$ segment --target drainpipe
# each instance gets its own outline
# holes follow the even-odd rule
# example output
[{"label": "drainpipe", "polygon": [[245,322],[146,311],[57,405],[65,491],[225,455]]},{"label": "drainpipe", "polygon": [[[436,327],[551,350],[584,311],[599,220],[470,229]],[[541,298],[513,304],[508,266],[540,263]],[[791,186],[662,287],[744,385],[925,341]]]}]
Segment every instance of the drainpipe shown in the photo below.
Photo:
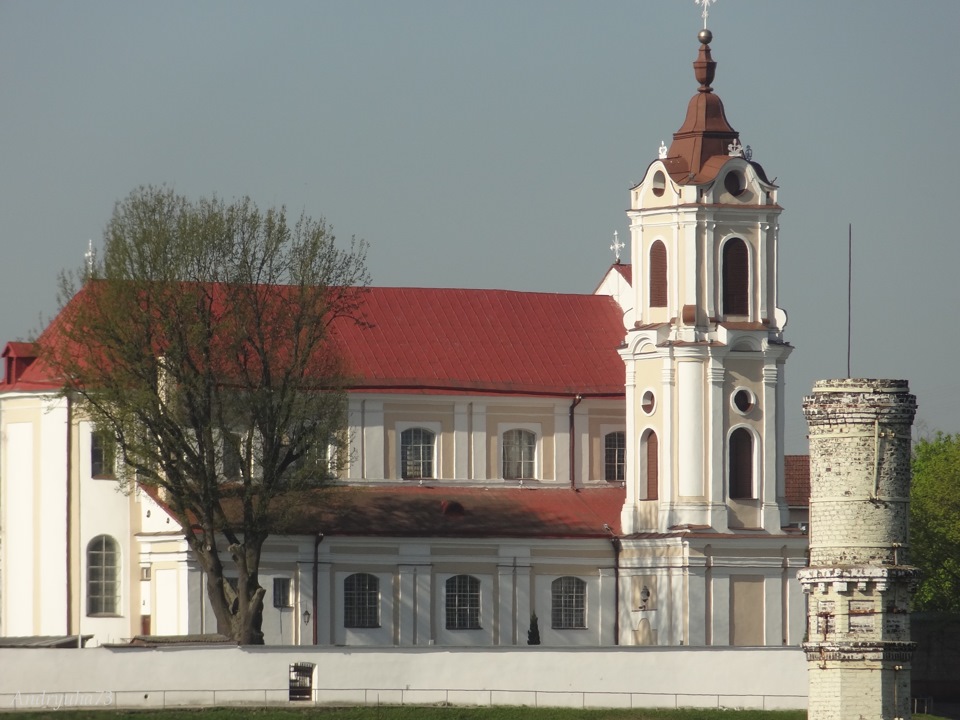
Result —
[{"label": "drainpipe", "polygon": [[[72,531],[72,444],[73,404],[72,397],[68,395],[66,399],[67,403],[66,436],[66,463],[65,467],[66,477],[66,581],[66,635],[72,635],[72,607],[73,603],[72,592],[72,573],[71,569]],[[83,644],[78,635],[78,647]]]},{"label": "drainpipe", "polygon": [[575,489],[576,485],[575,474],[575,459],[574,414],[575,408],[579,405],[582,400],[582,395],[577,394],[569,408],[569,467],[570,485],[571,489]]},{"label": "drainpipe", "polygon": [[312,580],[312,610],[313,614],[312,621],[312,633],[313,645],[317,645],[318,641],[318,627],[317,623],[318,603],[318,572],[319,546],[324,538],[323,532],[316,534],[313,557]]}]

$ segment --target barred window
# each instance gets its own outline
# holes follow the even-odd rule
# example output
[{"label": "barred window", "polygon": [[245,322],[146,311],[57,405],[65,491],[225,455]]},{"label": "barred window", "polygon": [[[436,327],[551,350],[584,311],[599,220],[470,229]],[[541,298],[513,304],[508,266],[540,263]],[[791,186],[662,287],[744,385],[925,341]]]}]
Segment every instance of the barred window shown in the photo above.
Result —
[{"label": "barred window", "polygon": [[552,583],[552,629],[572,629],[585,628],[586,582],[580,578],[568,576],[555,579]]},{"label": "barred window", "polygon": [[435,434],[429,430],[417,427],[404,430],[401,434],[401,474],[403,479],[411,479],[434,478],[433,464],[434,460]]},{"label": "barred window", "polygon": [[503,433],[503,479],[535,479],[536,465],[536,434],[530,431],[521,429],[511,429]]},{"label": "barred window", "polygon": [[99,535],[91,540],[87,547],[87,614],[91,616],[98,615],[119,615],[120,595],[120,553],[117,541],[108,535]]},{"label": "barred window", "polygon": [[351,628],[375,628],[380,627],[380,601],[379,580],[376,576],[366,573],[356,573],[347,577],[344,583],[344,627]]},{"label": "barred window", "polygon": [[480,581],[475,577],[464,575],[460,575],[449,578],[446,582],[445,608],[446,612],[446,629],[453,630],[480,629]]},{"label": "barred window", "polygon": [[604,439],[605,447],[604,476],[606,481],[623,481],[625,478],[625,432],[621,431],[617,431],[606,434]]}]

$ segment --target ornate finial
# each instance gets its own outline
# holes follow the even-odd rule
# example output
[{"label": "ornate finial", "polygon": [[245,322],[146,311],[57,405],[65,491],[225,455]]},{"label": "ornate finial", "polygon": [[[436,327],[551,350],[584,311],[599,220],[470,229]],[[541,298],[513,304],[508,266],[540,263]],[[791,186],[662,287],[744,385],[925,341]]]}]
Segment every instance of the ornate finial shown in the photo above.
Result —
[{"label": "ornate finial", "polygon": [[709,6],[717,1],[715,0],[695,0],[695,4],[702,7],[703,27],[705,31],[707,28],[707,23],[709,12]]},{"label": "ornate finial", "polygon": [[85,261],[86,262],[87,276],[89,278],[93,276],[94,267],[96,256],[96,251],[93,246],[92,239],[88,239],[88,247],[87,251],[84,255]]},{"label": "ornate finial", "polygon": [[620,254],[621,250],[625,247],[625,244],[619,241],[618,236],[618,231],[615,230],[613,234],[614,239],[613,243],[610,247],[610,250],[614,252],[615,256],[616,264],[620,264]]},{"label": "ornate finial", "polygon": [[732,157],[743,157],[744,153],[744,149],[740,142],[738,138],[734,138],[733,142],[728,145],[728,155]]},{"label": "ornate finial", "polygon": [[658,159],[666,159],[668,155],[668,148],[662,140],[658,150]]}]

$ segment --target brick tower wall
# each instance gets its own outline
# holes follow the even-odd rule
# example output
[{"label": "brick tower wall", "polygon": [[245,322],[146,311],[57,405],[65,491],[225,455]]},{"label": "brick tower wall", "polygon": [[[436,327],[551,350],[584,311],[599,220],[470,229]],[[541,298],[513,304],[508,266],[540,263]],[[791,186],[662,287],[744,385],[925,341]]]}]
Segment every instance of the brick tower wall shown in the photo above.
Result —
[{"label": "brick tower wall", "polygon": [[917,404],[905,381],[846,379],[818,381],[811,396],[804,398],[804,412],[809,425],[811,476],[810,521],[810,565],[798,574],[808,598],[807,655],[809,674],[809,719],[814,720],[843,720],[860,717],[892,719],[910,717],[910,666],[914,645],[910,642],[909,603],[917,572],[909,563],[908,533],[911,444],[911,428]]}]

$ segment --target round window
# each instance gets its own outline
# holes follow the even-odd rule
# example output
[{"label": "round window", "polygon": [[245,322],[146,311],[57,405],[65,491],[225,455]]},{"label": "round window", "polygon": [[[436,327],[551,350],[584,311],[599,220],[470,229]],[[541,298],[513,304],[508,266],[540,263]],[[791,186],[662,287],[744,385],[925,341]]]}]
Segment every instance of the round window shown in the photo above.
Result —
[{"label": "round window", "polygon": [[645,414],[650,415],[655,411],[655,397],[652,391],[648,390],[642,395],[641,406]]},{"label": "round window", "polygon": [[740,414],[747,414],[756,405],[756,399],[752,392],[748,389],[744,388],[740,388],[735,391],[732,397],[732,405]]}]

